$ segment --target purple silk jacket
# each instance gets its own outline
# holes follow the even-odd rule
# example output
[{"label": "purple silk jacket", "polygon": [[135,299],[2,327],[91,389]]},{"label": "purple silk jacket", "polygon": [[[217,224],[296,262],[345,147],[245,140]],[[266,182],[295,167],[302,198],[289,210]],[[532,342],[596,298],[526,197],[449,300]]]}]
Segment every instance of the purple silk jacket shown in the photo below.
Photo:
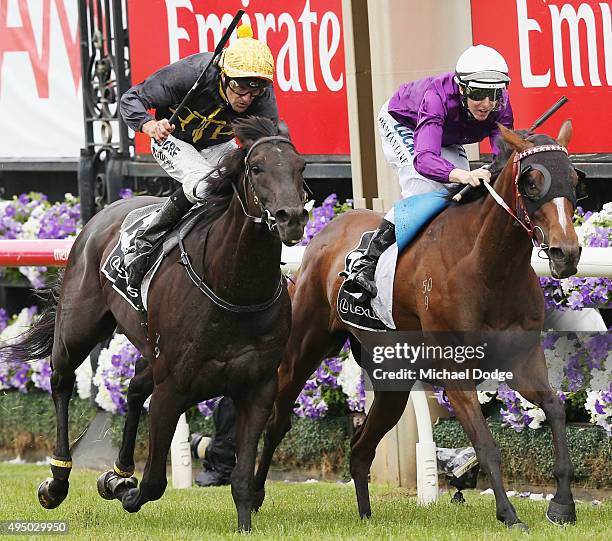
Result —
[{"label": "purple silk jacket", "polygon": [[459,88],[453,79],[455,73],[447,73],[441,75],[403,84],[391,98],[388,105],[388,113],[402,125],[414,131],[414,168],[424,177],[441,182],[448,182],[450,172],[456,166],[441,157],[441,147],[453,144],[465,144],[479,142],[489,136],[494,153],[498,152],[494,141],[499,135],[498,122],[509,128],[513,128],[513,115],[507,92],[504,91],[505,107],[491,113],[485,121],[475,120],[461,104]]}]

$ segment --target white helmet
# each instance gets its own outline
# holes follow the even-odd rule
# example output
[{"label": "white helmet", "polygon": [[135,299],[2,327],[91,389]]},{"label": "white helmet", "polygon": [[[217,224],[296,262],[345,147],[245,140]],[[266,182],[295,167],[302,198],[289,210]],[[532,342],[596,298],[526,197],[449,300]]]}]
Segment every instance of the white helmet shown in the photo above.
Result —
[{"label": "white helmet", "polygon": [[458,84],[465,85],[475,88],[506,88],[511,79],[508,76],[508,67],[506,62],[500,53],[493,48],[483,45],[477,45],[469,48],[461,54],[456,65],[456,75],[455,79]]}]

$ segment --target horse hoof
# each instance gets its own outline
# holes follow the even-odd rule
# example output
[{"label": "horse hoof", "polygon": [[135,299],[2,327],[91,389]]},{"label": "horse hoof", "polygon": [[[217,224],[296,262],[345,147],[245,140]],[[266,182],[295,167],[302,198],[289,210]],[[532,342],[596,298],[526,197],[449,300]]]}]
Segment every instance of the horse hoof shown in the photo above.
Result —
[{"label": "horse hoof", "polygon": [[53,509],[58,507],[64,500],[68,494],[69,484],[68,480],[60,480],[52,478],[48,478],[40,484],[38,488],[38,500],[42,507],[46,509]]},{"label": "horse hoof", "polygon": [[527,532],[529,531],[529,527],[524,523],[520,521],[508,526],[509,529],[523,531],[523,532]]},{"label": "horse hoof", "polygon": [[131,513],[137,512],[142,508],[142,503],[140,500],[140,490],[137,488],[132,488],[126,492],[122,499],[122,505],[125,510]]},{"label": "horse hoof", "polygon": [[261,489],[261,490],[255,492],[253,501],[253,505],[252,508],[254,512],[258,512],[260,509],[264,501],[265,497],[265,489]]},{"label": "horse hoof", "polygon": [[546,515],[550,522],[557,525],[572,524],[576,523],[576,516],[575,505],[573,502],[570,504],[561,504],[551,500],[549,503],[548,509]]},{"label": "horse hoof", "polygon": [[112,471],[108,471],[100,475],[97,481],[97,489],[99,494],[103,499],[108,500],[113,500],[114,496],[107,483],[109,478],[113,473]]}]

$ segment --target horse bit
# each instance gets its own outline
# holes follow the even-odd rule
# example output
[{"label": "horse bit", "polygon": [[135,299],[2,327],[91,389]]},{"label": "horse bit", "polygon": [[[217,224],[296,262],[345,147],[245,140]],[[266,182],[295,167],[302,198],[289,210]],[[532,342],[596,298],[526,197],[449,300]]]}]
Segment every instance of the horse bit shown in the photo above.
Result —
[{"label": "horse bit", "polygon": [[[249,161],[251,154],[255,147],[263,143],[268,143],[279,142],[289,144],[295,150],[293,142],[287,138],[282,136],[267,136],[259,139],[254,142],[249,149],[244,159],[244,163],[245,169],[243,179],[245,198],[247,198],[247,183],[253,195],[253,203],[259,207],[261,213],[260,217],[256,217],[249,214],[245,206],[235,185],[232,186],[245,216],[256,223],[265,223],[272,232],[276,227],[276,218],[271,214],[269,210],[264,207],[259,198],[251,180],[251,169]],[[302,198],[302,202],[305,203],[307,199],[307,195],[305,191]]]},{"label": "horse bit", "polygon": [[[178,233],[178,242],[181,253],[179,258],[189,277],[199,290],[203,293],[216,305],[228,311],[236,313],[251,313],[264,311],[276,303],[284,290],[286,279],[282,273],[276,290],[272,297],[262,303],[250,305],[238,305],[230,302],[218,296],[204,281],[198,274],[193,267],[180,235]],[[256,193],[250,178],[250,171],[249,158],[254,148],[260,144],[268,142],[281,142],[289,144],[295,149],[293,143],[287,138],[280,136],[270,136],[260,138],[251,145],[244,159],[245,169],[243,178],[245,198],[247,193],[246,187],[247,181],[254,196],[254,202],[261,208],[261,217],[256,217],[248,214],[236,187],[232,182],[232,186],[240,204],[245,216],[257,223],[265,223],[272,232],[276,227],[276,220],[267,209],[263,207]]]},{"label": "horse bit", "polygon": [[[518,186],[519,180],[524,171],[521,170],[520,163],[526,157],[531,156],[537,153],[559,151],[568,155],[567,149],[561,145],[549,144],[545,144],[532,147],[515,154],[513,161],[514,191],[513,194],[515,213],[489,183],[483,183],[485,187],[494,199],[527,233],[534,247],[538,248],[538,254],[542,252],[547,253],[549,247],[546,243],[538,241],[536,231],[539,230],[544,241],[545,236],[540,226],[532,224],[524,202]],[[550,188],[550,178],[545,176],[545,188],[539,198],[541,198],[547,194]],[[522,214],[523,220],[519,219],[519,214]]]}]

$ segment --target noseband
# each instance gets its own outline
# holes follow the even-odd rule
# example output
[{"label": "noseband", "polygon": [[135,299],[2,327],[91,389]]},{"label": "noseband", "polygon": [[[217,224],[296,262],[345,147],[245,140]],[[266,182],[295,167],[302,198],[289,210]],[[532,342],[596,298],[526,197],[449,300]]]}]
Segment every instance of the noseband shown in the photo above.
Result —
[{"label": "noseband", "polygon": [[[285,143],[290,145],[297,152],[292,141],[285,137],[281,136],[267,136],[259,139],[254,142],[248,150],[244,160],[245,169],[243,177],[243,186],[246,200],[246,206],[242,201],[239,193],[234,183],[232,186],[245,216],[256,223],[265,223],[271,232],[276,228],[276,219],[262,203],[260,198],[257,193],[251,179],[251,169],[249,159],[254,149],[259,145],[265,143]],[[253,194],[253,203],[258,206],[260,210],[260,217],[250,215],[247,210],[248,204],[248,198],[247,183],[250,190]]]},{"label": "noseband", "polygon": [[[521,167],[521,161],[535,154],[546,152],[562,152],[568,156],[568,150],[561,145],[551,144],[545,144],[529,148],[519,153],[515,153],[513,160],[513,175],[514,179],[513,202],[514,211],[510,208],[497,192],[489,184],[484,183],[486,188],[494,198],[496,202],[506,210],[522,228],[526,231],[534,246],[545,252],[548,250],[548,245],[538,240],[536,231],[539,230],[544,241],[544,235],[540,227],[533,224],[530,218],[522,195],[519,189],[519,180],[523,172],[526,172],[526,168]],[[545,178],[545,190],[537,199],[541,199],[547,194],[550,189],[550,174],[546,168],[534,163],[531,167],[542,172]]]}]

